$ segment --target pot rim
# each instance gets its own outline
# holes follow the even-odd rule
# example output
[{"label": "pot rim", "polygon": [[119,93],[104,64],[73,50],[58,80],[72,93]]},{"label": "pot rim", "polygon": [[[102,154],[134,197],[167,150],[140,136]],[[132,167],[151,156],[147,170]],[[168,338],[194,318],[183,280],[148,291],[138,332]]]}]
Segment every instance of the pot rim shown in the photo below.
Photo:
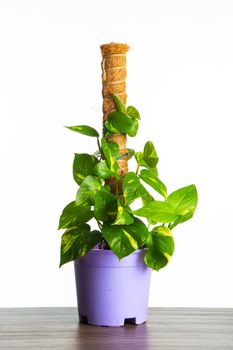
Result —
[{"label": "pot rim", "polygon": [[144,266],[145,264],[143,257],[145,256],[146,252],[146,248],[139,249],[120,259],[118,258],[112,250],[94,248],[88,252],[85,256],[80,257],[74,261],[75,265],[97,267],[106,267],[110,268],[110,267],[114,268],[135,266],[142,265]]},{"label": "pot rim", "polygon": [[[87,252],[89,253],[86,254],[93,253],[95,254],[101,252],[100,254],[112,254],[116,255],[115,254],[111,249],[104,249],[94,248]],[[127,256],[130,256],[132,254],[139,254],[146,251],[148,249],[146,248],[142,248],[138,249],[134,251]]]}]

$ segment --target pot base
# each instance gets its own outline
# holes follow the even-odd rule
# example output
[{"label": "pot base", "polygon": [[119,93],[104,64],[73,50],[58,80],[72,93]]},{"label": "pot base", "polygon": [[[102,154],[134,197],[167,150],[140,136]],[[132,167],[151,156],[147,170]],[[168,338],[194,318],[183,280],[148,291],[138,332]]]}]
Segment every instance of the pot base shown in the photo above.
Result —
[{"label": "pot base", "polygon": [[113,321],[112,318],[109,320],[105,319],[101,321],[98,317],[98,320],[89,318],[85,316],[79,314],[79,322],[83,324],[86,324],[94,326],[109,327],[121,327],[126,325],[127,324],[136,325],[140,325],[145,323],[146,321],[146,319],[143,320],[138,317],[126,318],[117,316],[119,317],[119,318]]},{"label": "pot base", "polygon": [[147,313],[148,299],[151,270],[144,262],[145,250],[141,249],[120,260],[114,254],[111,250],[105,250],[93,249],[85,256],[75,261],[75,274],[77,290],[78,308],[80,322],[92,325],[101,326],[120,327],[128,323],[138,325],[144,323],[147,318]]}]

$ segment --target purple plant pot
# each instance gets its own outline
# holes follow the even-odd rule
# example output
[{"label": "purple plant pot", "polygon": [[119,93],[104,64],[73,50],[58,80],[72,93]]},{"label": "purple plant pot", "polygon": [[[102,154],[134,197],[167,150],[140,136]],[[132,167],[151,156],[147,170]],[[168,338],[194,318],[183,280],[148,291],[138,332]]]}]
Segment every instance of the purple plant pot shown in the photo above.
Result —
[{"label": "purple plant pot", "polygon": [[79,318],[81,322],[99,326],[122,326],[126,323],[141,324],[147,320],[148,299],[151,273],[151,269],[145,264],[143,260],[145,253],[144,249],[137,250],[128,256],[119,261],[115,254],[110,250],[106,250],[92,249],[87,255],[78,259],[74,262],[77,293]]}]

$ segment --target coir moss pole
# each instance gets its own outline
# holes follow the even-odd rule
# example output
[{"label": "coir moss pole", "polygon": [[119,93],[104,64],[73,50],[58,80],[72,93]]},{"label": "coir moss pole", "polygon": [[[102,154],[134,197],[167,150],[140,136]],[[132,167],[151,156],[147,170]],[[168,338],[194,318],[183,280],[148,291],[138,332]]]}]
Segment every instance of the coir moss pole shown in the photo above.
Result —
[{"label": "coir moss pole", "polygon": [[[129,48],[128,44],[113,43],[101,45],[102,61],[102,80],[103,112],[103,123],[107,120],[109,113],[117,110],[114,99],[112,95],[113,94],[117,95],[126,106],[127,95],[126,92],[126,78],[127,74],[126,65],[126,54]],[[109,142],[114,141],[119,145],[119,156],[127,153],[126,143],[127,139],[126,134],[113,134],[108,139]],[[118,193],[122,195],[122,187],[123,177],[128,171],[128,157],[126,156],[117,161],[120,168],[119,173],[122,179],[118,181]],[[117,179],[113,178],[106,181],[107,184],[111,186],[111,191],[116,195],[116,180]]]}]

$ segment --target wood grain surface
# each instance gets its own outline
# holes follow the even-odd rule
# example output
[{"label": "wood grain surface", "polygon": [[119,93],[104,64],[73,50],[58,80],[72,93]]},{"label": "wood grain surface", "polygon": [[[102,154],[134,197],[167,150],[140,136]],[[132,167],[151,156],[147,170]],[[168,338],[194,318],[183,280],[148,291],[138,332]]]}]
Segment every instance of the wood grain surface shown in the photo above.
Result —
[{"label": "wood grain surface", "polygon": [[200,349],[205,350],[214,349],[218,350],[233,349],[233,309],[184,308],[150,308],[147,323],[138,326],[130,325],[118,328],[100,327],[90,326],[78,323],[77,308],[2,308],[0,311],[0,349],[6,350],[11,349],[28,349],[89,350],[116,350],[125,349],[129,350],[178,349]]}]

